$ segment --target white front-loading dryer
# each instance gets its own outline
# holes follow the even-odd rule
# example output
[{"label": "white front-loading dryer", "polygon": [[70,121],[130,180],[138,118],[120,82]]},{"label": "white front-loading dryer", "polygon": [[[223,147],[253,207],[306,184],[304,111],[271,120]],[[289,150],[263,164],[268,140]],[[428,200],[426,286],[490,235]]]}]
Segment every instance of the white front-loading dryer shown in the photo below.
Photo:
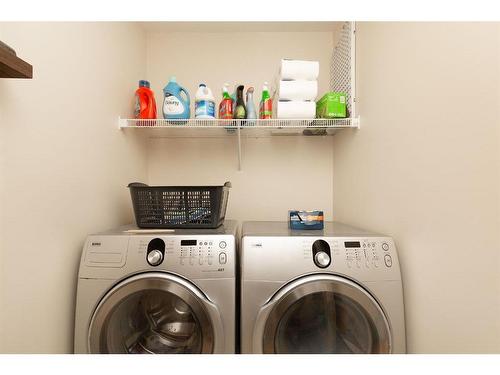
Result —
[{"label": "white front-loading dryer", "polygon": [[403,294],[399,263],[395,244],[390,237],[371,233],[338,223],[325,223],[325,230],[290,231],[286,222],[245,222],[242,228],[241,263],[241,353],[402,353],[406,352]]},{"label": "white front-loading dryer", "polygon": [[75,326],[75,353],[235,353],[235,242],[237,226],[234,221],[226,221],[224,225],[216,229],[161,231],[141,231],[131,226],[123,227],[105,233],[88,236],[82,254],[78,278]]}]

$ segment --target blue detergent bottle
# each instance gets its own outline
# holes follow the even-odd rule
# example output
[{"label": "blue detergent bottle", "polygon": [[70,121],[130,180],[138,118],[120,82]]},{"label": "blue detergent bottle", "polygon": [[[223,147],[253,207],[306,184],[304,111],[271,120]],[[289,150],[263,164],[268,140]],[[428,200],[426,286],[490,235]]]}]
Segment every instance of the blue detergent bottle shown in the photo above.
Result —
[{"label": "blue detergent bottle", "polygon": [[176,78],[172,76],[169,82],[163,90],[164,94],[163,111],[163,115],[164,119],[190,119],[190,97],[188,91],[176,82]]}]

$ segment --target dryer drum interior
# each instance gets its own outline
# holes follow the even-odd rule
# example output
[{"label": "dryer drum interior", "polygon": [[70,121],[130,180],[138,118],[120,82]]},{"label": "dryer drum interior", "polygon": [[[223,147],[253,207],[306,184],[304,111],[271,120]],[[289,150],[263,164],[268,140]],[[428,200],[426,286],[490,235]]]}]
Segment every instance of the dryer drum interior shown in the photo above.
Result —
[{"label": "dryer drum interior", "polygon": [[358,285],[339,277],[326,275],[321,277],[305,278],[286,287],[284,291],[276,295],[269,304],[270,310],[265,320],[262,341],[262,348],[264,353],[287,353],[291,354],[308,353],[337,353],[341,354],[360,353],[391,353],[391,340],[389,327],[384,313],[372,296]]},{"label": "dryer drum interior", "polygon": [[113,288],[101,302],[97,308],[91,323],[89,338],[90,353],[162,354],[189,353],[212,353],[214,345],[213,327],[208,313],[204,307],[202,298],[184,285],[178,283],[170,277],[139,277],[124,282]]}]

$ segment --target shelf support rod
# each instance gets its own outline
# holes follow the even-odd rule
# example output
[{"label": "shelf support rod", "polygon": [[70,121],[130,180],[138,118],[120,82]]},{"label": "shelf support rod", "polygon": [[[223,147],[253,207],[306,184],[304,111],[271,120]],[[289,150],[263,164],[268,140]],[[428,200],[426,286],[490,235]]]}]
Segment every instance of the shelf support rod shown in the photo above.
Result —
[{"label": "shelf support rod", "polygon": [[238,143],[238,171],[241,171],[242,169],[242,164],[241,145],[241,126],[238,125],[237,131]]}]

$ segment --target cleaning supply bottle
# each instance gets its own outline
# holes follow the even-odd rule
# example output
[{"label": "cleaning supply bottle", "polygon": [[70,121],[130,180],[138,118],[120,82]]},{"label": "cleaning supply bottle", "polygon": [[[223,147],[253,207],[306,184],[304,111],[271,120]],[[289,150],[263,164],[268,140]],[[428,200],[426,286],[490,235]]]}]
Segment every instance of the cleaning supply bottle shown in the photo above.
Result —
[{"label": "cleaning supply bottle", "polygon": [[163,111],[163,117],[166,119],[190,119],[190,97],[188,91],[176,82],[176,78],[172,76],[169,82],[163,90],[164,94]]},{"label": "cleaning supply bottle", "polygon": [[195,100],[195,117],[201,119],[215,119],[215,100],[211,90],[203,83],[201,83],[196,93]]},{"label": "cleaning supply bottle", "polygon": [[143,80],[139,80],[139,87],[135,93],[135,106],[134,115],[136,119],[157,119],[157,113],[156,104],[153,91],[150,89],[150,85],[149,81]]},{"label": "cleaning supply bottle", "polygon": [[222,100],[219,106],[219,118],[222,119],[232,119],[233,117],[233,102],[231,97],[228,92],[228,88],[229,84],[225,83],[222,90]]},{"label": "cleaning supply bottle", "polygon": [[231,95],[232,103],[232,108],[233,116],[236,108],[237,94],[236,95],[237,89],[237,85]]},{"label": "cleaning supply bottle", "polygon": [[233,117],[236,119],[245,119],[246,117],[247,112],[243,97],[244,86],[240,84],[237,88],[236,106],[235,109]]},{"label": "cleaning supply bottle", "polygon": [[259,118],[262,119],[271,119],[272,117],[272,101],[271,97],[269,93],[268,84],[268,82],[264,82],[263,88],[262,90],[262,94],[259,111]]},{"label": "cleaning supply bottle", "polygon": [[[248,119],[256,119],[257,115],[253,99],[254,88],[250,86],[247,90],[246,95],[246,108],[247,112],[246,117]],[[249,125],[255,125],[257,121],[250,121],[246,124]]]}]

